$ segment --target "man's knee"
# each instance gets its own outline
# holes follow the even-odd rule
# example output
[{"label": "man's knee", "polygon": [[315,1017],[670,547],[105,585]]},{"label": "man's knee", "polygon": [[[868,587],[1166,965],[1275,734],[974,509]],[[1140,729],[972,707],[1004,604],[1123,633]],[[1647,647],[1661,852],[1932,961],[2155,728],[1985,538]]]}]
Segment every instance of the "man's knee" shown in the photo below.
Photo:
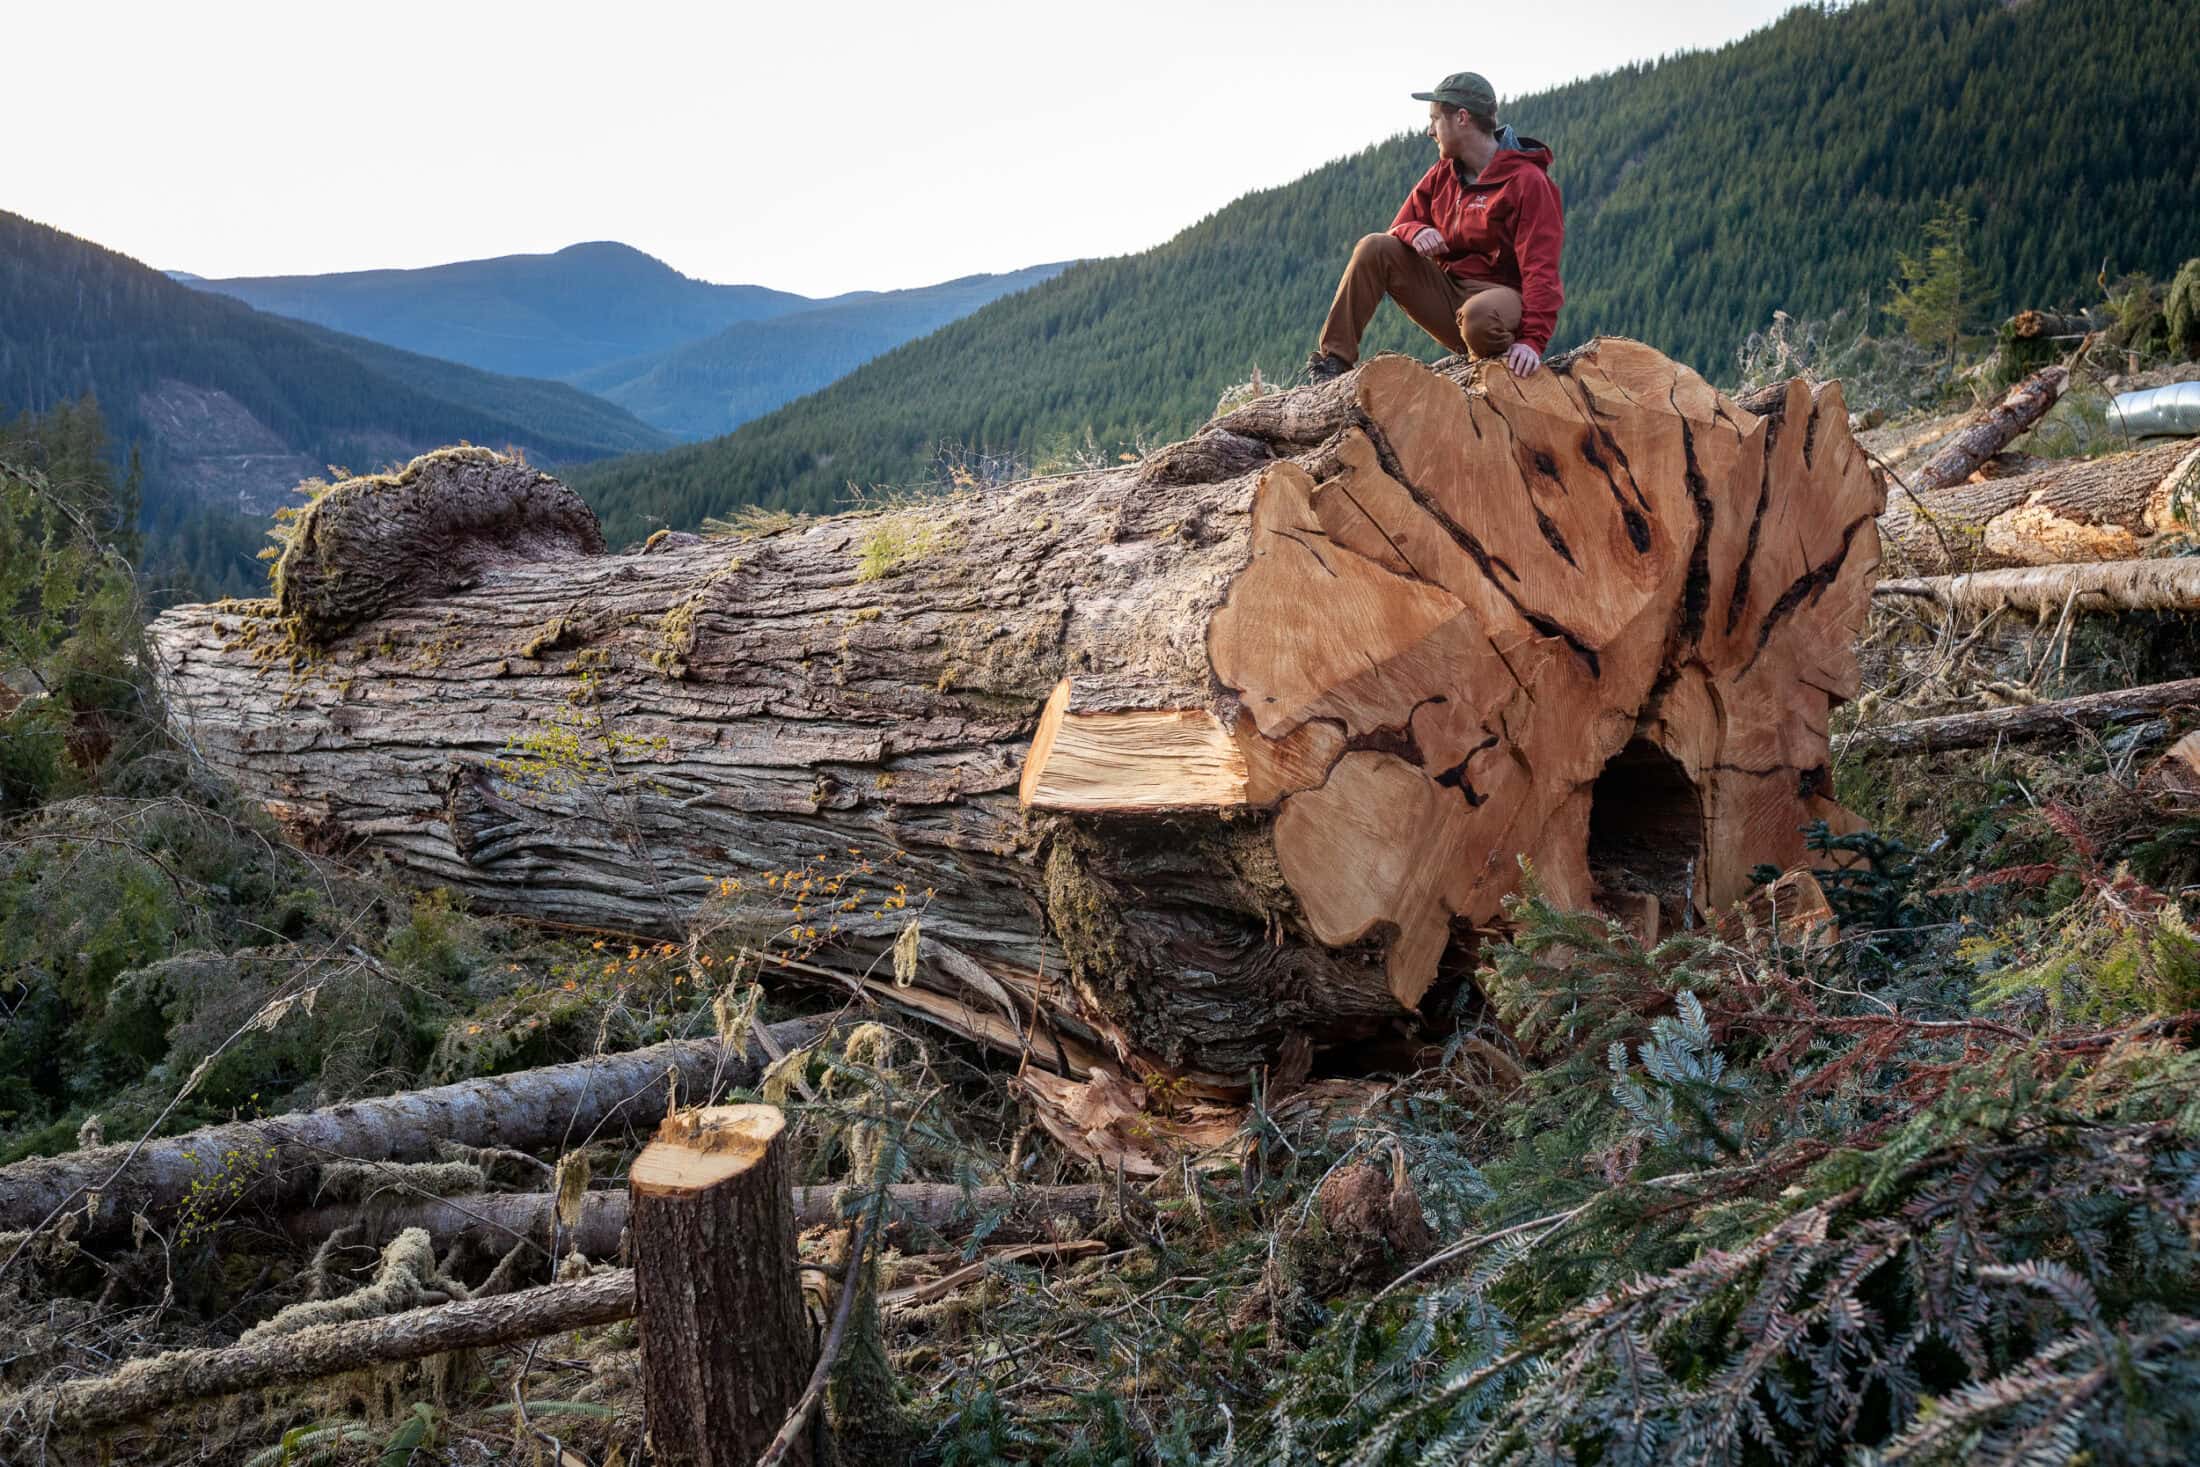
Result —
[{"label": "man's knee", "polygon": [[1508,287],[1494,286],[1478,292],[1460,307],[1457,318],[1461,333],[1474,357],[1484,358],[1500,356],[1514,344],[1522,319],[1523,302],[1519,292]]},{"label": "man's knee", "polygon": [[1388,233],[1372,233],[1362,237],[1355,246],[1351,262],[1352,268],[1387,272],[1400,262],[1412,256],[1412,248]]}]

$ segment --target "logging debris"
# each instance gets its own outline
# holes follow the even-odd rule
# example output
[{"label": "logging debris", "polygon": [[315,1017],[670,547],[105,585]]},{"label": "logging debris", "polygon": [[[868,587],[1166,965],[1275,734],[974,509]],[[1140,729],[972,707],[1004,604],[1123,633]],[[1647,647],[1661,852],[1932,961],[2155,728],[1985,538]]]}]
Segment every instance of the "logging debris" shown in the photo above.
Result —
[{"label": "logging debris", "polygon": [[[278,1208],[307,1198],[325,1163],[346,1169],[375,1161],[434,1156],[445,1141],[510,1148],[542,1147],[567,1134],[585,1136],[612,1122],[651,1124],[664,1114],[672,1082],[688,1097],[760,1079],[762,1060],[717,1040],[694,1040],[258,1120],[208,1127],[179,1136],[111,1145],[0,1167],[0,1230],[45,1228],[67,1213],[81,1217],[85,1236],[127,1227],[134,1214],[160,1221],[187,1203],[196,1187],[218,1186],[233,1200]],[[802,1048],[826,1030],[825,1021],[800,1018],[774,1028],[775,1039],[788,1049]]]}]

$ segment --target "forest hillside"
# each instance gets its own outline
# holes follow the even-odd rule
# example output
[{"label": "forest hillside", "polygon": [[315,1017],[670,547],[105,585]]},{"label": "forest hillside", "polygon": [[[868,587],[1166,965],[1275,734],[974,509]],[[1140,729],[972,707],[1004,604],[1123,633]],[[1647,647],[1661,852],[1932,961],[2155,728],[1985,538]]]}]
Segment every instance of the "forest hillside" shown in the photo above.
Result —
[{"label": "forest hillside", "polygon": [[[2192,252],[2200,189],[2191,140],[2200,134],[2200,91],[2162,47],[2186,22],[2179,0],[1871,0],[1842,7],[1805,6],[1729,46],[1633,67],[1503,103],[1506,118],[1552,146],[1568,222],[1558,346],[1610,332],[1645,339],[1721,381],[1732,379],[1734,346],[1780,311],[1820,319],[1867,296],[1881,302],[1934,212],[1952,200],[1972,219],[1974,256],[1992,290],[1981,319],[2025,306],[2098,301],[2097,274],[2169,273]],[[1077,265],[1043,286],[986,308],[722,439],[602,465],[575,477],[617,540],[752,505],[814,513],[844,501],[851,487],[948,483],[955,471],[1113,455],[1187,433],[1257,367],[1271,383],[1289,379],[1303,363],[1353,241],[1384,226],[1434,155],[1426,139],[1405,134],[1228,206],[1144,254]],[[1367,344],[1433,355],[1433,344],[1387,309]],[[1400,82],[1401,126],[1418,111]]]},{"label": "forest hillside", "polygon": [[718,333],[654,353],[617,361],[571,376],[572,383],[685,440],[718,436],[797,397],[815,391],[884,352],[926,334],[989,303],[1049,280],[1068,267],[1058,262],[1000,274],[979,274],[916,289],[855,293],[763,319],[733,324]]}]

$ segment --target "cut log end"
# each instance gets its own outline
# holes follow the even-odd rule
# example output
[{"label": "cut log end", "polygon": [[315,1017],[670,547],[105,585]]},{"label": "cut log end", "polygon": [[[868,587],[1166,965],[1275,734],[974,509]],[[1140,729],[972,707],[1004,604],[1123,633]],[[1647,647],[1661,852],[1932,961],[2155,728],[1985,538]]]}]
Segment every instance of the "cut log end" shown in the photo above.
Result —
[{"label": "cut log end", "polygon": [[768,1105],[734,1105],[687,1111],[668,1117],[661,1125],[656,1139],[643,1150],[630,1169],[630,1189],[637,1194],[671,1197],[694,1196],[743,1173],[760,1161],[786,1125],[780,1110]]},{"label": "cut log end", "polygon": [[1248,802],[1246,757],[1212,713],[1202,709],[1075,710],[1073,680],[1064,679],[1043,710],[1019,786],[1020,803],[1029,808],[1062,813],[1154,814],[1227,808]]}]

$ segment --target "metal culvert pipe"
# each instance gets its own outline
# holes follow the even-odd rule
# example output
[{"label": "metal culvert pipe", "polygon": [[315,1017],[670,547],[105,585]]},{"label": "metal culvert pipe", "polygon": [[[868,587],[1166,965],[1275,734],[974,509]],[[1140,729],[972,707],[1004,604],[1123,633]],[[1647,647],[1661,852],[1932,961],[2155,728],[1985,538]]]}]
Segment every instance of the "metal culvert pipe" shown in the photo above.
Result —
[{"label": "metal culvert pipe", "polygon": [[2187,381],[2157,388],[2119,394],[2112,400],[2110,420],[2134,436],[2184,436],[2200,434],[2200,381]]}]

